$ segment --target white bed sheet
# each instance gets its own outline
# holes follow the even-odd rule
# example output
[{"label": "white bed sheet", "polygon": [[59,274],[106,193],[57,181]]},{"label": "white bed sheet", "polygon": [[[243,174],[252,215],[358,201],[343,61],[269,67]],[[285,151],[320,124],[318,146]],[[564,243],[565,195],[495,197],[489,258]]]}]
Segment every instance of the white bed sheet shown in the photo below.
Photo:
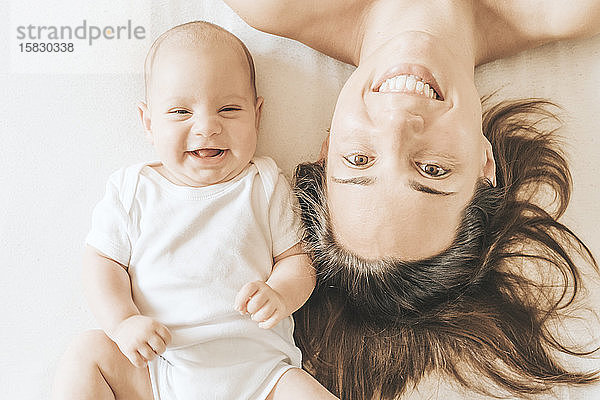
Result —
[{"label": "white bed sheet", "polygon": [[[0,128],[2,148],[0,183],[4,194],[0,198],[0,260],[3,276],[0,282],[2,326],[0,341],[6,348],[0,366],[0,385],[5,399],[47,399],[56,364],[73,335],[95,325],[85,305],[79,282],[79,261],[93,206],[102,194],[106,177],[118,167],[154,157],[151,147],[144,140],[135,109],[136,102],[143,98],[142,64],[135,73],[23,73],[12,71],[8,62],[10,50],[4,45],[0,50]],[[150,40],[174,25],[196,19],[212,21],[232,31],[246,43],[256,60],[258,93],[265,98],[258,153],[273,156],[289,177],[296,163],[315,158],[330,122],[338,92],[353,68],[329,58],[293,41],[264,34],[249,28],[220,0],[186,1],[161,1],[145,2]],[[481,95],[498,90],[495,98],[547,97],[564,106],[565,130],[574,178],[574,193],[565,220],[600,256],[600,180],[598,176],[600,119],[600,36],[591,39],[553,44],[484,66],[477,70],[476,79]],[[585,399],[600,398],[600,389],[588,388],[584,390],[563,391],[558,398]],[[0,22],[4,27],[10,19],[8,1],[0,3]],[[15,33],[0,28],[1,42],[7,44]],[[108,7],[118,7],[112,2],[96,2]],[[40,0],[39,7],[49,7]]]}]

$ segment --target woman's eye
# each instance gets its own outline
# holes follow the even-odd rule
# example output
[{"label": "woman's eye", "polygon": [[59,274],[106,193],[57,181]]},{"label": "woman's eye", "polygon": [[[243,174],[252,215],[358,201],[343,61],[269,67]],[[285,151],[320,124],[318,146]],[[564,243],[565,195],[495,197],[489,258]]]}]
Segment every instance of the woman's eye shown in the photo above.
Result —
[{"label": "woman's eye", "polygon": [[171,113],[176,114],[182,115],[189,114],[189,111],[184,109],[175,109],[177,110],[172,110]]},{"label": "woman's eye", "polygon": [[435,164],[425,163],[419,163],[417,164],[421,171],[429,176],[434,177],[440,177],[448,173],[448,170],[445,169]]},{"label": "woman's eye", "polygon": [[370,161],[368,156],[361,154],[354,154],[352,155],[343,157],[352,165],[355,166],[363,166],[368,165]]}]

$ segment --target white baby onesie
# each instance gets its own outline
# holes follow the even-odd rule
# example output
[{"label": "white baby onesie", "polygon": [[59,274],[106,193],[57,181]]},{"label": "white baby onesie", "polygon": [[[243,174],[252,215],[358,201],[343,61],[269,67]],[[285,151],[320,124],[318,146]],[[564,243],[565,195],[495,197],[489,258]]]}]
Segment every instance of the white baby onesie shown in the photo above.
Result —
[{"label": "white baby onesie", "polygon": [[263,330],[247,316],[242,316],[233,308],[235,296],[244,284],[256,280],[266,280],[270,275],[274,258],[298,242],[298,222],[294,214],[290,187],[272,159],[264,157],[255,157],[246,169],[231,181],[200,188],[176,186],[145,163],[119,170],[109,178],[105,196],[94,210],[91,230],[86,239],[88,244],[128,268],[134,301],[142,314],[151,317],[164,324],[170,329],[173,339],[166,352],[149,364],[155,400],[237,399],[264,399],[279,378],[288,368],[301,366],[301,355],[293,340],[293,319],[289,316],[271,330]]}]

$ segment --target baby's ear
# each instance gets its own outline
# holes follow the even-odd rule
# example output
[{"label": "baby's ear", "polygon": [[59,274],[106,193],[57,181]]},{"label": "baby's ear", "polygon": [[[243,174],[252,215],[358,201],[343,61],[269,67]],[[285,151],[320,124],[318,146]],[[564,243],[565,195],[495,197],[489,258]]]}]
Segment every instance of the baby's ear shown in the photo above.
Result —
[{"label": "baby's ear", "polygon": [[141,122],[146,136],[151,143],[153,143],[153,139],[151,129],[151,118],[149,109],[146,103],[142,101],[140,101],[137,106],[140,117]]},{"label": "baby's ear", "polygon": [[255,103],[255,125],[257,132],[259,127],[261,115],[263,102],[264,102],[264,98],[260,96],[258,96]]}]

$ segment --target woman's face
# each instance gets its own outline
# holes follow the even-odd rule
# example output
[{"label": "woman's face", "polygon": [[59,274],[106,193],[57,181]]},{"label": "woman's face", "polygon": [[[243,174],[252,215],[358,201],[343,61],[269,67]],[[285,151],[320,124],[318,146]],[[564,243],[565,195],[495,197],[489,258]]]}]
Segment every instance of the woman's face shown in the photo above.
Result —
[{"label": "woman's face", "polygon": [[[481,104],[474,84],[472,67],[459,65],[450,51],[438,45],[426,33],[410,32],[385,43],[363,60],[342,89],[333,118],[327,156],[327,179],[328,201],[334,231],[337,239],[342,245],[365,258],[397,257],[406,260],[422,259],[438,253],[451,244],[463,210],[472,196],[478,179],[486,175],[493,182],[495,172],[491,147],[481,131]],[[438,93],[432,99],[426,83]]]}]

